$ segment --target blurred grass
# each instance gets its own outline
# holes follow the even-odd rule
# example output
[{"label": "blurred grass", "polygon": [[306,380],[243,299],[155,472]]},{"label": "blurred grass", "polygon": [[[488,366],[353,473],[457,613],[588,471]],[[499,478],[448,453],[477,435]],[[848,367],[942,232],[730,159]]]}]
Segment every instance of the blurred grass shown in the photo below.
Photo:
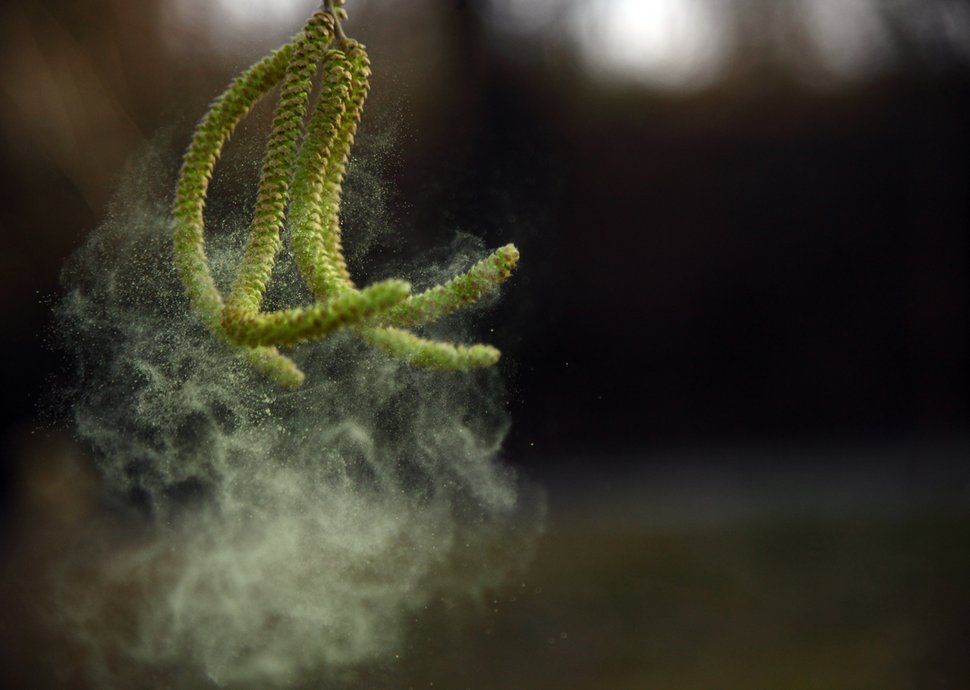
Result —
[{"label": "blurred grass", "polygon": [[415,628],[407,660],[346,680],[346,687],[397,688],[483,688],[661,690],[783,688],[790,690],[912,690],[970,688],[970,662],[967,657],[970,610],[970,519],[966,515],[922,514],[851,522],[820,519],[772,522],[763,521],[682,531],[651,529],[648,524],[618,524],[605,506],[599,515],[567,516],[545,536],[526,580],[497,595],[484,610],[457,617],[449,602],[439,602]]},{"label": "blurred grass", "polygon": [[[324,673],[296,687],[318,690],[441,688],[452,690],[760,690],[964,690],[970,686],[970,521],[961,469],[943,486],[934,480],[931,491],[904,486],[913,498],[903,501],[894,487],[904,463],[886,456],[881,467],[813,464],[804,472],[740,465],[726,472],[680,460],[677,471],[568,473],[546,484],[549,513],[547,531],[535,544],[530,564],[482,602],[440,598],[414,617],[404,648],[392,659],[336,676]],[[97,579],[102,555],[125,550],[139,535],[99,504],[95,476],[67,439],[28,436],[36,461],[24,466],[22,500],[8,531],[0,534],[0,687],[102,688],[83,676],[82,650],[43,622],[44,583],[64,565],[65,555],[94,543],[85,572]],[[118,659],[127,688],[217,688],[204,677]],[[927,477],[951,477],[947,457],[962,468],[963,447],[951,456],[920,454]],[[140,595],[135,591],[118,591],[116,613],[121,621]],[[485,559],[508,564],[508,554],[482,555]],[[528,550],[528,540],[510,535],[509,542]],[[848,493],[835,501],[837,488]]]}]

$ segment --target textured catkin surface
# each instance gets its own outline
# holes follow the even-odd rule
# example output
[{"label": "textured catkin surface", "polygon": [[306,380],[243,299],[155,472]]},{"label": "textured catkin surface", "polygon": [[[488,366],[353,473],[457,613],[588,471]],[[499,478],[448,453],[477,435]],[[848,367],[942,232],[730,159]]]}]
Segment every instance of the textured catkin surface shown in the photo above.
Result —
[{"label": "textured catkin surface", "polygon": [[[336,31],[331,10],[320,9],[289,43],[242,74],[213,105],[198,127],[184,159],[173,205],[175,261],[191,300],[213,332],[231,343],[251,364],[283,386],[299,387],[306,377],[297,365],[275,348],[323,337],[343,328],[356,328],[368,343],[392,357],[417,367],[452,371],[492,366],[501,355],[496,348],[484,345],[464,346],[425,338],[400,329],[439,319],[484,298],[508,278],[520,257],[513,244],[502,248],[464,273],[420,295],[409,297],[410,286],[401,281],[387,281],[357,291],[348,269],[342,247],[340,203],[351,148],[369,88],[370,62],[363,46]],[[208,186],[222,147],[242,117],[276,80],[281,83],[259,179],[250,233],[226,302],[215,284],[206,256],[203,219]],[[317,303],[268,313],[261,310],[279,252],[283,227],[287,226],[293,258]],[[318,98],[307,121],[313,78],[322,71]],[[391,307],[404,307],[392,318],[384,318]]]},{"label": "textured catkin surface", "polygon": [[[390,359],[352,335],[335,336],[293,354],[309,377],[302,389],[284,389],[258,373],[211,333],[191,306],[170,259],[166,189],[175,166],[150,152],[130,175],[106,223],[96,230],[64,271],[68,295],[58,310],[59,331],[78,357],[80,384],[73,397],[78,434],[92,447],[105,489],[146,526],[146,537],[135,547],[103,558],[95,578],[72,580],[70,563],[58,570],[58,623],[79,639],[99,687],[124,687],[118,668],[149,668],[183,680],[178,687],[260,687],[289,685],[308,672],[334,673],[388,657],[402,648],[406,629],[429,601],[441,595],[475,599],[525,560],[538,523],[538,502],[521,501],[518,481],[498,457],[507,424],[498,372],[431,373]],[[208,248],[215,284],[230,282],[242,245],[244,231],[212,236]],[[274,300],[297,304],[308,298],[299,278],[284,271],[274,281]],[[466,256],[465,266],[482,255]]]},{"label": "textured catkin surface", "polygon": [[[198,126],[183,161],[176,187],[172,215],[175,263],[193,307],[199,311],[211,331],[221,331],[223,299],[214,281],[206,254],[204,232],[204,212],[209,183],[223,146],[235,128],[259,99],[281,79],[292,56],[293,44],[289,43],[243,72],[215,102]],[[290,359],[279,353],[275,347],[246,348],[242,353],[255,367],[283,385],[296,386],[303,382],[303,374]]]},{"label": "textured catkin surface", "polygon": [[[340,124],[352,104],[348,87],[350,82],[350,64],[342,50],[328,50],[321,66],[321,92],[315,105],[300,152],[294,176],[291,210],[291,242],[297,264],[314,293],[324,295],[331,291],[344,288],[349,280],[345,265],[342,272],[333,254],[323,257],[325,234],[330,232],[337,221],[337,206],[339,199],[327,185],[327,175],[332,172],[339,142]],[[359,117],[359,113],[348,115]]]},{"label": "textured catkin surface", "polygon": [[232,310],[247,313],[258,313],[281,242],[280,235],[290,194],[290,183],[307,110],[312,81],[325,45],[333,35],[332,21],[322,12],[317,12],[294,42],[293,55],[282,82],[261,174],[250,238],[227,304]]}]

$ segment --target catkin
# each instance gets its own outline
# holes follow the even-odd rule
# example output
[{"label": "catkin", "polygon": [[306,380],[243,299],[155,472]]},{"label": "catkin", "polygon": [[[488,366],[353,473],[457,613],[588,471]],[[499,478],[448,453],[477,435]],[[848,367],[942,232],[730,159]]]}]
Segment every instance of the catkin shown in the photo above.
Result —
[{"label": "catkin", "polygon": [[331,49],[324,58],[321,91],[312,115],[296,166],[290,215],[290,239],[296,262],[304,278],[317,298],[324,299],[348,286],[343,261],[326,250],[325,238],[339,211],[339,184],[335,192],[328,184],[335,150],[338,144],[342,122],[350,102],[350,64],[344,52]]},{"label": "catkin", "polygon": [[[372,346],[411,365],[443,370],[459,370],[489,366],[499,360],[500,351],[488,345],[462,345],[425,339],[405,329],[442,318],[496,290],[508,278],[520,258],[515,246],[507,244],[450,281],[413,296],[406,281],[387,280],[362,289],[355,288],[343,255],[340,226],[340,201],[346,168],[369,87],[370,65],[364,46],[343,36],[332,10],[323,9],[314,14],[296,37],[235,79],[199,123],[184,158],[173,206],[175,263],[189,297],[206,324],[254,366],[283,385],[299,386],[305,377],[295,363],[275,348],[323,337],[340,328],[353,328]],[[203,215],[208,185],[225,142],[255,103],[279,82],[281,86],[261,171],[250,235],[230,294],[225,302],[215,285],[205,252]],[[312,305],[269,312],[259,311],[286,228],[296,263],[316,299]],[[320,95],[307,118],[313,79],[320,70]]]},{"label": "catkin", "polygon": [[268,283],[280,243],[280,231],[285,219],[285,212],[290,196],[290,184],[314,74],[326,44],[333,36],[332,23],[326,14],[320,12],[312,17],[297,40],[283,80],[259,181],[255,213],[247,246],[227,304],[230,314],[257,314]]}]

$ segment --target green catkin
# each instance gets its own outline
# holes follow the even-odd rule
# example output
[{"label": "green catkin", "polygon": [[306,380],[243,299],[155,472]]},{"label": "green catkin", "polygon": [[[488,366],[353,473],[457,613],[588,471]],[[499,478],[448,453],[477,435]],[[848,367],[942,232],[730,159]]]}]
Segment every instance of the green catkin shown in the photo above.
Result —
[{"label": "green catkin", "polygon": [[313,77],[325,45],[333,37],[333,26],[328,14],[319,11],[310,20],[297,40],[282,85],[258,186],[255,215],[251,227],[250,237],[230,296],[226,305],[227,314],[224,320],[231,320],[237,316],[258,313],[280,244],[280,235],[290,194],[290,184],[299,141],[307,108]]},{"label": "green catkin", "polygon": [[332,153],[349,100],[350,65],[342,51],[330,49],[324,58],[321,93],[318,98],[296,166],[290,214],[290,239],[296,261],[301,273],[318,299],[326,299],[330,293],[344,289],[346,281],[337,258],[325,253],[324,236],[337,212],[332,202],[325,203],[327,179],[331,165]]},{"label": "green catkin", "polygon": [[489,345],[477,344],[468,346],[424,339],[408,331],[391,327],[362,329],[361,333],[366,342],[393,357],[414,366],[439,370],[456,371],[491,366],[499,360],[501,352]]},{"label": "green catkin", "polygon": [[[221,335],[223,300],[214,282],[204,248],[204,230],[203,215],[208,187],[214,167],[228,138],[245,115],[282,78],[293,51],[295,38],[275,52],[259,61],[231,83],[227,89],[212,105],[197,127],[183,161],[173,204],[174,250],[176,266],[191,302],[211,330]],[[298,386],[303,382],[303,375],[295,364],[272,346],[239,351],[254,367],[286,386]]]},{"label": "green catkin", "polygon": [[204,249],[203,220],[206,193],[213,169],[225,142],[238,123],[251,108],[280,79],[293,46],[288,44],[255,65],[234,81],[223,95],[218,98],[198,126],[184,158],[173,205],[175,259],[177,268],[193,305],[211,328],[218,329],[221,319],[223,301],[215,285]]},{"label": "green catkin", "polygon": [[[258,313],[258,303],[266,286],[278,246],[279,230],[283,220],[283,207],[279,196],[289,194],[289,185],[282,172],[288,172],[296,155],[297,132],[293,122],[302,122],[311,86],[306,74],[314,72],[322,50],[302,50],[298,43],[291,67],[285,79],[261,179],[260,196],[250,241],[236,284],[241,296],[238,302],[231,298],[223,313],[223,328],[228,337],[237,344],[254,345],[291,345],[308,339],[321,337],[336,329],[369,317],[405,298],[409,288],[401,282],[393,283],[395,290],[389,294],[386,285],[340,297],[337,302],[319,303],[309,308],[287,310],[270,314]],[[343,163],[349,152],[347,132],[353,130],[358,114],[351,116],[351,128],[343,123],[337,128],[319,125],[322,119],[342,110],[333,103],[348,100],[345,91],[352,81],[340,58],[332,61],[324,87],[326,94],[308,128],[313,137],[301,147],[300,162],[307,169],[313,169],[320,163],[321,153],[328,153],[338,179],[342,178]],[[335,261],[313,261],[312,246],[317,230],[316,213],[311,213],[305,225],[309,232],[306,240],[297,239],[298,254],[305,267],[334,265]],[[319,186],[312,177],[295,187],[299,188],[298,198],[317,207],[322,206],[324,215],[334,214],[339,198],[325,199],[322,204],[317,201]],[[315,45],[313,32],[306,31],[308,45]],[[264,216],[260,217],[261,201],[268,199]],[[335,142],[326,148],[328,132]],[[297,209],[294,217],[302,220],[302,213]],[[350,103],[363,101],[350,97]],[[323,249],[328,259],[334,256]],[[316,278],[324,273],[320,271],[313,274]],[[315,61],[309,68],[305,62]],[[318,145],[323,151],[313,151]],[[394,299],[382,298],[392,294]]]},{"label": "green catkin", "polygon": [[[176,264],[191,301],[208,325],[260,371],[286,386],[299,386],[305,377],[291,360],[278,352],[275,346],[291,346],[350,326],[371,345],[411,365],[443,370],[460,370],[493,365],[501,354],[494,347],[478,344],[468,346],[429,340],[403,329],[444,317],[492,292],[509,277],[520,256],[514,246],[507,245],[444,284],[410,297],[408,283],[390,279],[358,291],[347,269],[340,240],[339,207],[346,166],[369,87],[370,64],[363,46],[342,34],[332,11],[326,8],[316,13],[290,42],[243,73],[214,103],[198,126],[184,159],[173,208]],[[262,96],[282,80],[282,84],[260,177],[249,241],[230,295],[225,304],[214,283],[204,249],[203,213],[208,184],[223,146],[239,122]],[[280,234],[287,221],[295,260],[317,301],[309,306],[264,313],[259,310],[280,245]],[[320,93],[300,142],[317,64],[322,73]]]},{"label": "green catkin", "polygon": [[325,302],[318,302],[312,306],[255,315],[244,315],[225,323],[226,335],[235,342],[245,345],[294,345],[302,341],[319,338],[339,329],[371,317],[400,302],[408,296],[410,287],[406,282],[392,279],[371,285],[361,291],[348,291]]},{"label": "green catkin", "polygon": [[[342,94],[350,76],[351,96],[342,110],[321,95],[315,115],[326,117],[329,124],[342,116],[339,132],[327,151],[322,148],[323,140],[316,137],[324,127],[315,128],[307,135],[296,176],[312,193],[294,197],[291,216],[300,220],[292,224],[294,250],[302,255],[302,260],[309,268],[304,274],[319,300],[353,287],[342,253],[339,225],[339,201],[346,164],[369,86],[370,64],[363,46],[350,40],[344,42],[345,52],[331,51],[332,64],[325,72],[324,83]],[[415,325],[445,316],[491,291],[508,276],[518,256],[513,247],[505,247],[463,275],[416,298],[412,297],[380,318],[379,322],[399,325]],[[399,329],[365,328],[360,331],[367,342],[392,356],[416,366],[446,370],[455,370],[488,366],[497,362],[499,354],[495,348],[479,345],[469,347],[428,340]],[[308,167],[324,158],[326,152],[330,154],[322,167]],[[310,242],[320,243],[315,250],[307,246]],[[329,233],[324,224],[330,216]],[[313,267],[321,272],[312,273]],[[317,204],[315,209],[305,208]]]},{"label": "green catkin", "polygon": [[355,287],[344,260],[340,238],[339,205],[346,165],[369,87],[370,64],[363,46],[350,39],[339,40],[339,48],[330,50],[326,57],[322,84],[323,92],[319,98],[296,169],[291,217],[292,244],[303,275],[318,299]]},{"label": "green catkin", "polygon": [[290,358],[280,354],[273,346],[236,348],[240,355],[245,359],[258,371],[273,379],[282,386],[293,388],[299,387],[304,381],[305,375]]},{"label": "green catkin", "polygon": [[354,287],[343,256],[339,218],[339,205],[343,182],[351,148],[353,144],[365,101],[369,91],[369,78],[371,74],[370,61],[363,46],[352,39],[344,39],[341,43],[349,64],[349,81],[350,97],[340,123],[338,136],[331,149],[331,156],[327,171],[325,201],[328,205],[326,209],[330,216],[330,222],[323,235],[323,250],[326,257],[335,260],[334,268],[348,287]]},{"label": "green catkin", "polygon": [[494,347],[483,345],[464,346],[424,339],[394,326],[411,326],[433,321],[444,317],[492,292],[509,277],[519,258],[519,253],[513,245],[506,245],[462,274],[445,283],[408,299],[381,315],[380,322],[392,327],[366,329],[361,333],[368,343],[395,358],[403,360],[414,366],[444,370],[458,370],[491,366],[498,361],[500,354]]},{"label": "green catkin", "polygon": [[461,308],[477,301],[493,291],[510,276],[519,259],[519,253],[514,245],[509,244],[495,251],[491,255],[475,264],[466,272],[457,276],[446,283],[411,297],[381,316],[382,324],[401,327],[412,326],[437,320],[455,312]]}]

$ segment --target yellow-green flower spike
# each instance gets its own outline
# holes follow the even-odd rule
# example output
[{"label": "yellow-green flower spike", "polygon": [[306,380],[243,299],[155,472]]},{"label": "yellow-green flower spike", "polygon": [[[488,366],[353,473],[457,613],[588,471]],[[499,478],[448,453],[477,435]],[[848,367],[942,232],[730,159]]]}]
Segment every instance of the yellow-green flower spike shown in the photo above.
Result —
[{"label": "yellow-green flower spike", "polygon": [[466,272],[443,284],[411,297],[382,316],[381,323],[401,327],[416,325],[433,321],[444,317],[478,300],[497,289],[499,285],[509,278],[519,259],[519,252],[513,245],[509,244],[497,250],[488,257],[476,263]]},{"label": "yellow-green flower spike", "polygon": [[[197,127],[185,156],[177,186],[173,205],[174,249],[176,266],[191,302],[210,329],[221,334],[223,300],[215,285],[204,249],[204,233],[203,214],[209,181],[224,144],[244,116],[282,77],[293,50],[293,40],[258,62],[232,82],[229,87],[214,103]],[[299,386],[304,376],[292,361],[270,346],[242,353],[256,368],[284,385]]]},{"label": "yellow-green flower spike", "polygon": [[367,319],[404,300],[409,295],[410,285],[403,281],[393,279],[371,285],[363,290],[346,292],[326,302],[318,302],[312,306],[266,313],[253,314],[248,312],[224,310],[223,325],[226,335],[235,343],[245,345],[294,345],[303,341],[319,338],[336,330]]},{"label": "yellow-green flower spike", "polygon": [[[460,345],[424,339],[402,328],[436,320],[484,297],[506,280],[519,259],[517,249],[508,244],[449,282],[412,297],[405,281],[388,280],[357,290],[346,267],[340,238],[339,207],[346,166],[369,87],[370,64],[364,47],[342,33],[339,21],[345,13],[327,1],[290,42],[243,73],[212,106],[198,126],[185,156],[173,204],[175,262],[191,301],[207,325],[254,366],[283,385],[299,386],[305,376],[292,361],[277,351],[275,346],[291,346],[345,328],[355,329],[370,345],[414,366],[454,371],[493,365],[500,352],[489,345]],[[256,207],[245,252],[230,295],[225,303],[213,280],[204,249],[203,211],[210,178],[225,142],[254,104],[279,82],[283,82],[259,179]],[[259,311],[287,223],[295,260],[317,301],[312,305],[266,313]],[[322,74],[319,97],[305,125],[312,83],[319,62]]]},{"label": "yellow-green flower spike", "polygon": [[318,11],[310,20],[297,40],[282,85],[259,181],[255,213],[249,240],[226,308],[252,313],[258,312],[280,244],[280,231],[285,220],[285,212],[290,196],[290,184],[314,75],[325,45],[333,38],[333,26],[330,16]]},{"label": "yellow-green flower spike", "polygon": [[291,359],[280,354],[275,347],[267,346],[255,347],[236,348],[240,355],[249,362],[255,369],[268,376],[283,386],[292,388],[299,387],[303,382],[305,378],[304,374]]},{"label": "yellow-green flower spike", "polygon": [[344,266],[334,257],[326,254],[324,237],[337,215],[340,191],[334,199],[326,183],[332,163],[332,152],[340,135],[341,124],[350,101],[350,64],[342,50],[330,50],[324,58],[321,90],[296,164],[290,213],[290,239],[297,265],[314,294],[320,299],[325,299],[328,294],[351,286]]},{"label": "yellow-green flower spike", "polygon": [[237,124],[251,108],[280,78],[291,53],[292,45],[288,44],[278,51],[259,62],[234,81],[223,95],[219,97],[197,127],[191,143],[186,153],[177,185],[173,207],[174,227],[174,245],[176,265],[194,307],[201,312],[207,324],[216,329],[221,320],[222,298],[215,285],[204,249],[203,220],[206,193],[213,169],[224,144]]},{"label": "yellow-green flower spike", "polygon": [[364,47],[352,39],[345,39],[340,42],[349,62],[350,92],[348,103],[340,122],[338,134],[330,150],[330,160],[326,172],[325,200],[331,215],[329,226],[324,226],[323,241],[323,248],[326,257],[334,262],[334,270],[340,275],[347,286],[352,287],[353,283],[344,260],[338,214],[343,182],[347,163],[365,101],[369,91],[370,63]]},{"label": "yellow-green flower spike", "polygon": [[456,371],[491,366],[499,360],[500,352],[492,346],[477,344],[468,346],[430,340],[422,338],[408,331],[391,327],[362,329],[362,335],[366,342],[394,357],[415,366],[434,369]]}]

